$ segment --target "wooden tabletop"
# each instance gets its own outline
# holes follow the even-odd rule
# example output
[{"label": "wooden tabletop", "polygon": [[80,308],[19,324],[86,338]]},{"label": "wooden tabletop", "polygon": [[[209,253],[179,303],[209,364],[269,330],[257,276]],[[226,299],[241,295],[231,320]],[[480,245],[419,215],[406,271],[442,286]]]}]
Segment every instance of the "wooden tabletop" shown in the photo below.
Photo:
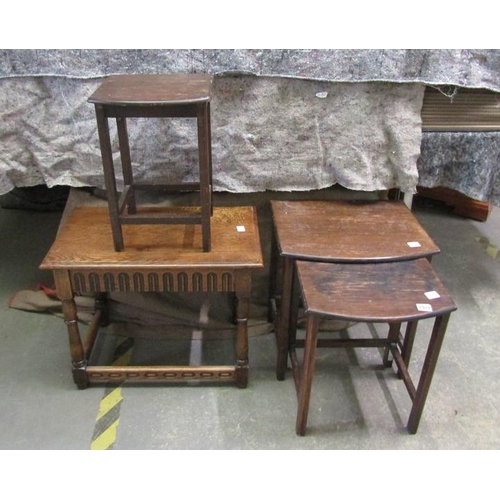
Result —
[{"label": "wooden tabletop", "polygon": [[365,201],[355,200],[334,200],[332,201],[271,201],[272,211],[280,251],[283,256],[306,260],[344,262],[396,261],[424,257],[439,253],[439,249],[403,202],[378,200]]},{"label": "wooden tabletop", "polygon": [[[255,207],[215,207],[211,220],[212,242],[212,252],[203,252],[201,229],[200,225],[125,225],[123,229],[125,245],[124,251],[117,253],[114,249],[108,209],[104,207],[78,207],[71,213],[40,267],[44,269],[92,269],[101,268],[110,270],[139,269],[149,268],[166,269],[189,267],[199,269],[228,268],[232,269],[261,268],[263,263],[256,211]],[[162,211],[169,210],[164,208],[145,208],[140,210]],[[192,208],[186,207],[186,211]]]},{"label": "wooden tabletop", "polygon": [[337,319],[364,322],[410,321],[438,315],[455,310],[456,306],[429,263],[425,258],[417,260],[375,264],[343,264],[297,261],[297,268],[307,312]]},{"label": "wooden tabletop", "polygon": [[98,89],[89,97],[88,102],[97,104],[120,105],[153,105],[182,104],[205,102],[209,101],[211,94],[212,76],[207,74],[169,74],[163,75],[149,74],[143,75],[117,75],[108,77]]}]

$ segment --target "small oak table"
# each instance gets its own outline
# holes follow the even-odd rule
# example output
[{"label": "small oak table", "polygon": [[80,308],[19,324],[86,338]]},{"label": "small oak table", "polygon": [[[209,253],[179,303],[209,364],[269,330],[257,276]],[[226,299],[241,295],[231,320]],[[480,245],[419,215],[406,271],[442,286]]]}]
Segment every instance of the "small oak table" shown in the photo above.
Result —
[{"label": "small oak table", "polygon": [[[102,207],[78,207],[71,213],[41,265],[42,269],[53,270],[58,295],[62,302],[63,312],[68,330],[74,381],[81,390],[93,382],[129,381],[150,382],[173,382],[191,380],[234,381],[238,387],[246,388],[248,380],[248,342],[247,323],[253,271],[264,267],[255,207],[216,207],[212,218],[213,246],[211,253],[202,252],[202,234],[199,226],[187,224],[165,226],[159,225],[150,226],[132,225],[123,228],[129,244],[121,253],[114,250],[108,211]],[[75,294],[90,293],[102,296],[111,291],[152,292],[223,292],[234,293],[236,298],[236,360],[233,366],[90,366],[89,361],[104,312],[105,301],[98,301],[94,318],[84,339],[80,335],[74,298]],[[157,209],[149,207],[148,212],[154,214]],[[183,207],[187,211],[195,208]]]},{"label": "small oak table", "polygon": [[[303,364],[301,368],[293,345],[290,354],[299,403],[296,424],[296,434],[304,435],[306,430],[311,390],[317,347],[362,347],[385,348],[384,365],[391,366],[389,351],[396,363],[399,375],[403,380],[412,402],[407,428],[411,434],[416,434],[451,313],[456,309],[456,305],[426,259],[419,259],[398,262],[367,264],[340,264],[297,261],[297,270],[306,312],[307,324]],[[415,332],[419,321],[428,318],[435,318],[417,386],[413,381],[408,369],[410,359],[407,345],[399,346],[398,340],[401,323],[408,322],[414,326]],[[390,327],[387,338],[318,339],[318,325],[322,318],[371,323],[388,323]]]}]

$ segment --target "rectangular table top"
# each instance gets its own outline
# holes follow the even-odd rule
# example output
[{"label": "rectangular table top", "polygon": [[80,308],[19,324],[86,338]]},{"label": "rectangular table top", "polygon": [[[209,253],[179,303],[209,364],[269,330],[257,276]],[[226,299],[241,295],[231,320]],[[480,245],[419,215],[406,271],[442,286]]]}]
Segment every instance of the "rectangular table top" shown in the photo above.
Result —
[{"label": "rectangular table top", "polygon": [[[192,224],[130,225],[123,226],[125,249],[118,253],[114,249],[108,209],[104,207],[77,207],[71,213],[41,265],[41,269],[117,269],[121,270],[150,268],[159,269],[185,268],[208,269],[218,268],[237,269],[263,268],[263,259],[256,211],[256,207],[245,207],[215,207],[211,221],[212,251],[203,253],[202,244],[201,226]],[[179,210],[179,207],[171,208],[145,207],[140,210],[160,211]],[[181,210],[189,211],[191,207],[185,207]]]},{"label": "rectangular table top", "polygon": [[161,105],[188,104],[208,102],[211,96],[212,76],[207,74],[177,74],[157,75],[150,74],[146,75],[116,75],[108,77],[103,83],[89,98],[88,102],[96,104],[113,105]]}]

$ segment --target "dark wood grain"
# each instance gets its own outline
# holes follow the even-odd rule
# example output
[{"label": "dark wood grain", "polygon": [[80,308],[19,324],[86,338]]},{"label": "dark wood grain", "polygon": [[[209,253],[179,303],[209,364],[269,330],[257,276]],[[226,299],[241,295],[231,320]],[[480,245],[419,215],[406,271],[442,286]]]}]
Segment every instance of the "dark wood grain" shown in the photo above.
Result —
[{"label": "dark wood grain", "polygon": [[[456,307],[452,299],[427,260],[420,259],[393,263],[361,264],[315,263],[297,260],[297,269],[307,312],[344,320],[364,322],[397,322],[417,320],[453,311]],[[418,310],[415,304],[428,304],[433,310],[428,312]],[[437,292],[440,297],[430,300],[426,297],[425,292]]]},{"label": "dark wood grain", "polygon": [[100,87],[89,97],[88,102],[96,104],[105,104],[126,106],[130,104],[135,105],[151,105],[184,104],[206,102],[210,100],[212,81],[212,76],[207,74],[150,74],[132,75],[127,74],[108,77]]},{"label": "dark wood grain", "polygon": [[[383,201],[336,200],[332,201],[271,201],[274,222],[277,229],[277,239],[281,255],[306,260],[337,262],[376,262],[411,259],[437,254],[440,250],[404,203],[400,201]],[[418,242],[420,247],[409,246],[408,242]]]},{"label": "dark wood grain", "polygon": [[[215,207],[212,220],[214,238],[212,251],[208,253],[201,252],[202,242],[201,227],[196,225],[127,225],[122,228],[127,245],[122,252],[114,252],[109,213],[104,207],[79,207],[73,211],[41,265],[41,269],[53,269],[62,268],[71,270],[81,268],[152,268],[162,269],[195,267],[199,269],[228,268],[260,268],[263,264],[256,211],[255,207]],[[156,213],[169,209],[150,207],[143,207],[144,213]],[[183,212],[188,213],[197,209],[184,206]],[[237,226],[244,226],[245,232],[239,232]]]}]

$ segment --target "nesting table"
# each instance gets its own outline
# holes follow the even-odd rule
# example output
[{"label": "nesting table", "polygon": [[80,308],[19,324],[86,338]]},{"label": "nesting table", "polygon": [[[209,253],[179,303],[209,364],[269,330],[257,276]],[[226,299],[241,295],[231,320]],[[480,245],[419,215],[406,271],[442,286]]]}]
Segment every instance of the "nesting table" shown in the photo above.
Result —
[{"label": "nesting table", "polygon": [[[423,411],[451,313],[456,309],[455,303],[426,259],[418,259],[397,262],[368,264],[340,264],[297,261],[298,279],[305,305],[307,321],[303,366],[299,363],[294,347],[291,352],[292,363],[298,398],[296,433],[303,436],[306,432],[310,396],[315,364],[316,347],[362,347],[385,348],[384,365],[391,366],[389,351],[393,357],[412,402],[407,428],[410,434],[416,434]],[[371,323],[388,323],[390,327],[387,338],[318,339],[318,326],[321,318],[326,318]],[[398,343],[399,331],[402,322],[408,322],[416,328],[420,320],[429,318],[434,319],[425,357],[417,385],[409,374],[410,348],[405,343],[401,349]]]},{"label": "nesting table", "polygon": [[[370,200],[336,200],[324,201],[309,200],[305,201],[272,201],[271,206],[275,232],[273,268],[271,276],[279,274],[281,278],[280,291],[275,284],[271,285],[270,297],[280,294],[280,303],[277,330],[278,355],[277,360],[277,379],[283,380],[286,372],[288,353],[294,342],[297,306],[291,302],[298,297],[298,293],[293,291],[297,286],[295,278],[295,266],[297,261],[326,262],[347,264],[376,263],[411,260],[424,257],[429,260],[441,251],[429,236],[406,205],[400,201]],[[281,274],[277,273],[278,260],[281,260]],[[411,340],[413,334],[411,329],[407,341]]]},{"label": "nesting table", "polygon": [[[102,207],[78,207],[71,213],[41,265],[42,269],[53,270],[57,293],[62,302],[65,321],[68,331],[74,381],[79,389],[83,389],[92,383],[133,381],[142,382],[180,382],[188,380],[202,380],[222,382],[234,382],[240,388],[246,387],[248,382],[248,341],[247,324],[253,272],[263,267],[263,263],[256,211],[255,207],[215,207],[212,218],[213,243],[211,252],[202,252],[203,240],[200,226],[191,224],[157,225],[128,225],[123,228],[128,245],[120,252],[115,252],[108,210]],[[91,366],[89,361],[105,312],[105,294],[112,291],[134,292],[228,292],[236,296],[236,333],[234,366]],[[95,316],[85,337],[80,334],[74,295],[94,293],[98,299]],[[154,216],[156,208],[146,208],[146,212]],[[196,208],[184,207],[187,215]]]}]

